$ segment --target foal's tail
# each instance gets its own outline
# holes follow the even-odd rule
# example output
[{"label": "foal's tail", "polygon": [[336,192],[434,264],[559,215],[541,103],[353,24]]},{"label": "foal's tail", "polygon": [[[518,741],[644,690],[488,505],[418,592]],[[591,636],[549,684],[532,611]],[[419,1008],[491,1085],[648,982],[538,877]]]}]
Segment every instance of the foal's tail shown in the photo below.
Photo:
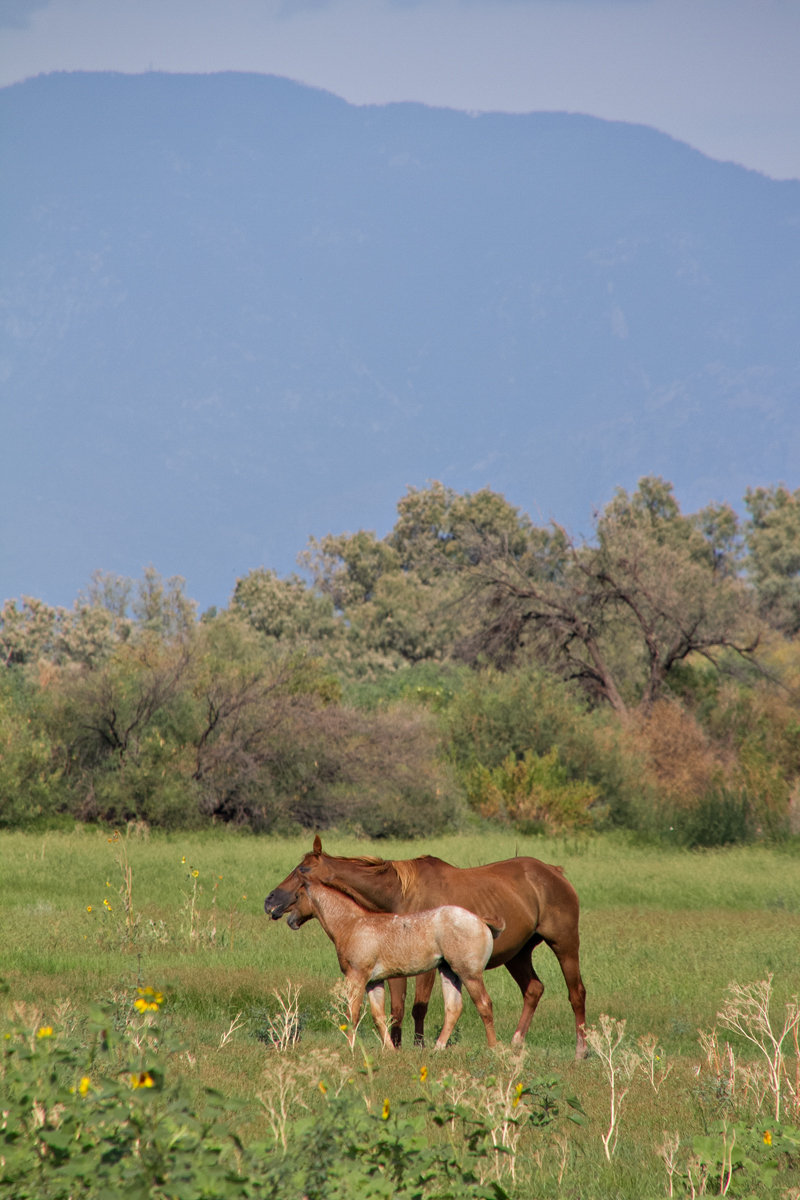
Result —
[{"label": "foal's tail", "polygon": [[494,940],[504,931],[506,925],[505,920],[494,916],[490,917],[482,916],[481,919],[487,925],[491,932]]}]

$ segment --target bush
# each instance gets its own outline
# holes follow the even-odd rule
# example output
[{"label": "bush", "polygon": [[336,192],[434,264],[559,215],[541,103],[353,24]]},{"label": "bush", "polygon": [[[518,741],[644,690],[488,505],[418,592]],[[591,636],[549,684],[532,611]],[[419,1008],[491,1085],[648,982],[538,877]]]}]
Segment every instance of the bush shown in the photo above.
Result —
[{"label": "bush", "polygon": [[55,764],[52,744],[38,717],[34,697],[20,674],[21,668],[9,668],[4,671],[0,680],[0,828],[22,827],[51,816],[57,811],[59,772]]},{"label": "bush", "polygon": [[638,749],[625,743],[622,732],[612,713],[590,711],[585,700],[563,683],[535,668],[525,667],[503,673],[491,668],[476,672],[439,715],[445,747],[468,791],[478,766],[492,772],[510,760],[521,761],[528,752],[539,758],[557,752],[558,769],[566,783],[590,785],[598,804],[597,817],[602,811],[614,824],[630,824],[642,774]]},{"label": "bush", "polygon": [[557,748],[553,748],[549,754],[539,757],[529,749],[519,761],[510,754],[499,767],[490,770],[479,764],[469,775],[468,792],[470,802],[484,817],[510,822],[521,832],[546,832],[551,833],[591,826],[592,820],[590,809],[598,801],[598,791],[591,784],[571,782],[559,760]]}]

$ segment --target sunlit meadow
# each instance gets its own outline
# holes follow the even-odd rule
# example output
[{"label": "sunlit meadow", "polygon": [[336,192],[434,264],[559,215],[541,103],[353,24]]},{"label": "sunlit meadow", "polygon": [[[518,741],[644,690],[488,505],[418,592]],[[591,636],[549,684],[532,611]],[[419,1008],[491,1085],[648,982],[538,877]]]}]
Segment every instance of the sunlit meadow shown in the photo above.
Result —
[{"label": "sunlit meadow", "polygon": [[[800,860],[776,850],[756,846],[698,853],[651,848],[611,836],[562,841],[485,832],[412,843],[380,843],[380,854],[398,859],[429,851],[463,867],[526,853],[563,866],[582,903],[582,968],[588,994],[588,1021],[596,1026],[602,1013],[626,1022],[626,1045],[652,1034],[670,1073],[658,1092],[640,1068],[628,1086],[612,1160],[604,1154],[609,1098],[600,1056],[574,1064],[574,1022],[556,960],[546,947],[537,948],[533,962],[547,988],[528,1037],[529,1067],[536,1074],[559,1073],[581,1101],[590,1120],[583,1127],[562,1124],[519,1144],[521,1195],[653,1196],[666,1194],[667,1174],[657,1150],[669,1130],[686,1147],[724,1112],[719,1082],[697,1032],[712,1029],[727,985],[774,977],[774,1013],[800,988]],[[71,834],[4,834],[0,843],[0,912],[6,1008],[16,1001],[36,1005],[45,1019],[65,997],[77,1012],[131,984],[157,988],[187,1050],[174,1066],[193,1082],[250,1102],[264,1086],[264,1071],[276,1057],[264,1032],[280,1007],[274,991],[298,986],[299,1041],[290,1056],[325,1047],[349,1053],[332,1017],[331,993],[340,974],[333,948],[315,921],[295,933],[263,914],[263,899],[310,847],[310,839],[267,839],[230,834],[122,836],[84,829]],[[457,1067],[482,1077],[494,1069],[478,1014],[467,999],[454,1046],[440,1055],[412,1046],[409,1002],[401,1054],[382,1053],[365,1018],[360,1038],[377,1071],[375,1086],[382,1096],[412,1095],[423,1067],[435,1077]],[[520,1012],[519,992],[503,969],[487,973],[500,1040],[508,1044]],[[331,853],[375,853],[375,844],[332,835],[322,840]],[[720,1030],[719,1046],[729,1040],[740,1065],[758,1057],[743,1039]],[[443,1020],[438,984],[428,1019],[428,1046]],[[264,1132],[256,1103],[247,1130]],[[784,1190],[799,1183],[792,1171],[781,1177]]]}]

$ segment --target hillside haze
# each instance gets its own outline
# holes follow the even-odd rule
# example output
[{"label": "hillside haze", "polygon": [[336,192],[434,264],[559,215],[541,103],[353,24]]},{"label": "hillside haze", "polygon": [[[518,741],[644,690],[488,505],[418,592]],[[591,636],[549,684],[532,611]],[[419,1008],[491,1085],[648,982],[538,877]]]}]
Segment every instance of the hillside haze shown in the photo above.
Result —
[{"label": "hillside haze", "polygon": [[166,574],[182,573],[201,604],[225,603],[236,575],[262,563],[287,571],[309,535],[365,526],[385,531],[404,487],[437,477],[460,490],[490,485],[543,521],[553,516],[588,534],[592,509],[648,471],[670,477],[685,508],[724,498],[738,504],[746,485],[800,479],[800,186],[717,162],[648,128],[565,114],[473,115],[409,104],[363,108],[280,78],[239,74],[191,76],[74,74],[40,77],[0,91],[2,249],[0,378],[3,382],[0,598],[24,592],[67,604],[95,566],[135,575],[151,560]]}]

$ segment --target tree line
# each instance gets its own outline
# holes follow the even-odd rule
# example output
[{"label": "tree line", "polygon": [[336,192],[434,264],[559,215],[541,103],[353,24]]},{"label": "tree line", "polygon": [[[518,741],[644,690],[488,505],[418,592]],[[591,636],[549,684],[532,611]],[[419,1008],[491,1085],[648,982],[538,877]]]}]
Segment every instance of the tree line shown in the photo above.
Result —
[{"label": "tree line", "polygon": [[305,575],[256,568],[238,580],[227,608],[198,614],[181,578],[164,581],[151,566],[138,583],[98,571],[70,610],[27,597],[6,602],[0,614],[0,821],[7,826],[45,820],[146,821],[167,826],[222,821],[268,830],[346,824],[371,836],[411,836],[458,827],[466,820],[503,820],[531,831],[611,822],[702,841],[798,833],[794,791],[800,770],[797,651],[800,628],[800,493],[781,486],[747,491],[744,522],[727,503],[683,514],[669,482],[646,476],[631,494],[621,489],[596,517],[591,537],[577,540],[560,524],[539,525],[491,489],[460,494],[435,481],[400,498],[395,525],[383,539],[366,530],[312,538],[298,560]]}]

